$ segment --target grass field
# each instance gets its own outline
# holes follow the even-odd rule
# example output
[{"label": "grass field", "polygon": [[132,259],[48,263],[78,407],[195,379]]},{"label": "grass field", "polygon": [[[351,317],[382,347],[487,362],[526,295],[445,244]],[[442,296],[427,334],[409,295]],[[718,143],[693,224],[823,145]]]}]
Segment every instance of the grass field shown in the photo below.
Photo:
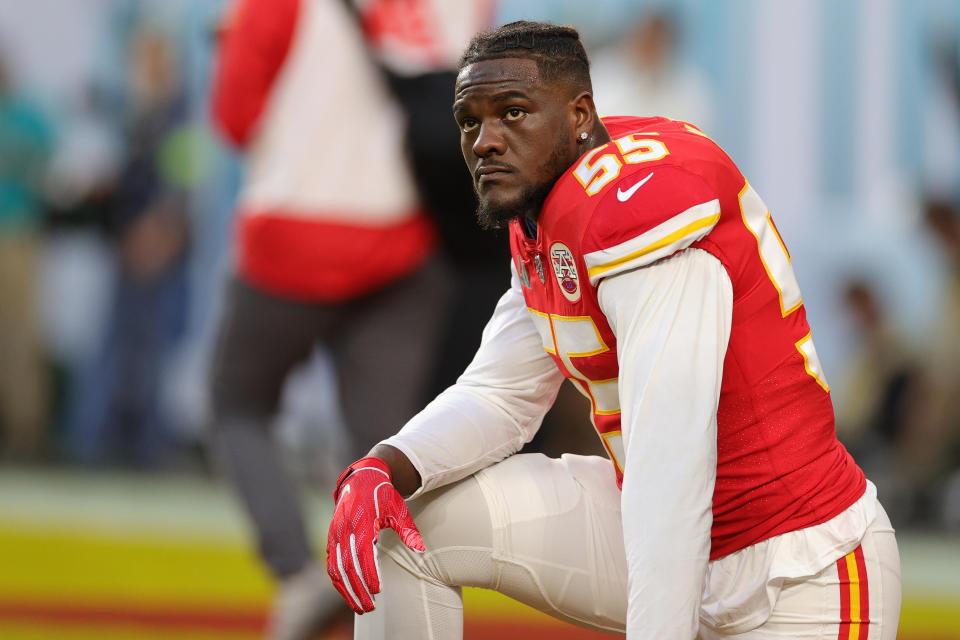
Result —
[{"label": "grass field", "polygon": [[[250,531],[229,490],[222,484],[193,476],[157,476],[96,473],[20,471],[0,471],[0,638],[13,640],[58,639],[68,640],[259,639],[273,587],[252,551]],[[960,640],[960,539],[901,534],[905,594],[900,636],[902,640]],[[570,627],[492,592],[465,589],[466,638],[581,640],[608,637]],[[308,495],[305,499],[310,521],[321,526],[328,521],[330,504],[324,495]]]}]

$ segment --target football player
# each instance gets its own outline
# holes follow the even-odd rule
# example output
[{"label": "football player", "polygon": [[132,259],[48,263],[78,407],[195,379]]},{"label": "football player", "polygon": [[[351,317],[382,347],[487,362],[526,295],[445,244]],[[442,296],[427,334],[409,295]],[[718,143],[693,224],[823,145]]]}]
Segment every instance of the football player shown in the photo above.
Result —
[{"label": "football player", "polygon": [[[819,362],[788,252],[762,199],[725,153],[692,124],[661,118],[599,118],[593,103],[587,57],[574,29],[520,21],[476,37],[462,57],[453,106],[465,162],[475,181],[481,226],[510,228],[512,282],[485,330],[481,347],[462,377],[401,429],[340,475],[328,543],[328,570],[335,585],[357,613],[356,638],[461,638],[461,586],[489,587],[568,622],[634,639],[895,638],[900,608],[899,558],[894,533],[870,483],[836,437],[829,388]],[[590,400],[592,419],[609,457],[514,455],[533,436],[565,377]]]}]

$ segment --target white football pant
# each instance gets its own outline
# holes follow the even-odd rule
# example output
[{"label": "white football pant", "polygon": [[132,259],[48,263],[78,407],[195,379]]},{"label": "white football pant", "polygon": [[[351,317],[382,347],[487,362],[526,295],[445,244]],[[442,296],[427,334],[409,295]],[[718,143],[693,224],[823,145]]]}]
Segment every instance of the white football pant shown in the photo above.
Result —
[{"label": "white football pant", "polygon": [[[390,529],[381,533],[379,561],[382,592],[375,596],[376,610],[355,618],[355,640],[426,638],[433,640],[461,640],[463,633],[462,585],[493,589],[557,618],[598,631],[624,634],[626,615],[627,572],[621,531],[620,498],[611,463],[602,457],[565,455],[555,460],[539,454],[521,454],[509,458],[462,481],[424,494],[408,504],[428,550],[422,554],[409,550]],[[716,629],[702,622],[699,639],[895,640],[900,608],[900,565],[893,529],[879,504],[877,516],[857,550],[804,579],[784,581],[762,624],[747,631],[732,624]],[[734,621],[754,612],[737,612]],[[859,580],[849,580],[851,571],[858,572]]]}]

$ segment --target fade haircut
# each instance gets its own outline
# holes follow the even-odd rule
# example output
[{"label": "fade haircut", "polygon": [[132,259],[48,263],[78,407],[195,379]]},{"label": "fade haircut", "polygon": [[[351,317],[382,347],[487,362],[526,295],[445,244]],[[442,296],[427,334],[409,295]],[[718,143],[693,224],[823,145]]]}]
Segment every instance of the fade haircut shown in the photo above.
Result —
[{"label": "fade haircut", "polygon": [[569,26],[560,26],[548,23],[528,21],[515,21],[489,31],[481,33],[474,37],[459,61],[458,70],[479,61],[507,58],[528,58],[534,60],[543,79],[548,82],[563,81],[580,90],[592,91],[588,58],[577,30]]}]

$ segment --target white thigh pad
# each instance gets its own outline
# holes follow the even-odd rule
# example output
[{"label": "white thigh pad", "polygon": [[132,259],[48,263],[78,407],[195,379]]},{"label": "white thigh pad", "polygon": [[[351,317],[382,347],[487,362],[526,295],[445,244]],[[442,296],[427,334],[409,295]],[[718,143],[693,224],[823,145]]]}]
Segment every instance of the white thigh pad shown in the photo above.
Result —
[{"label": "white thigh pad", "polygon": [[497,590],[557,617],[598,630],[623,632],[626,610],[626,569],[620,512],[620,496],[612,464],[608,459],[595,456],[566,455],[554,460],[538,453],[513,456],[478,473],[476,478],[487,502],[493,529],[493,557],[498,575]]}]

